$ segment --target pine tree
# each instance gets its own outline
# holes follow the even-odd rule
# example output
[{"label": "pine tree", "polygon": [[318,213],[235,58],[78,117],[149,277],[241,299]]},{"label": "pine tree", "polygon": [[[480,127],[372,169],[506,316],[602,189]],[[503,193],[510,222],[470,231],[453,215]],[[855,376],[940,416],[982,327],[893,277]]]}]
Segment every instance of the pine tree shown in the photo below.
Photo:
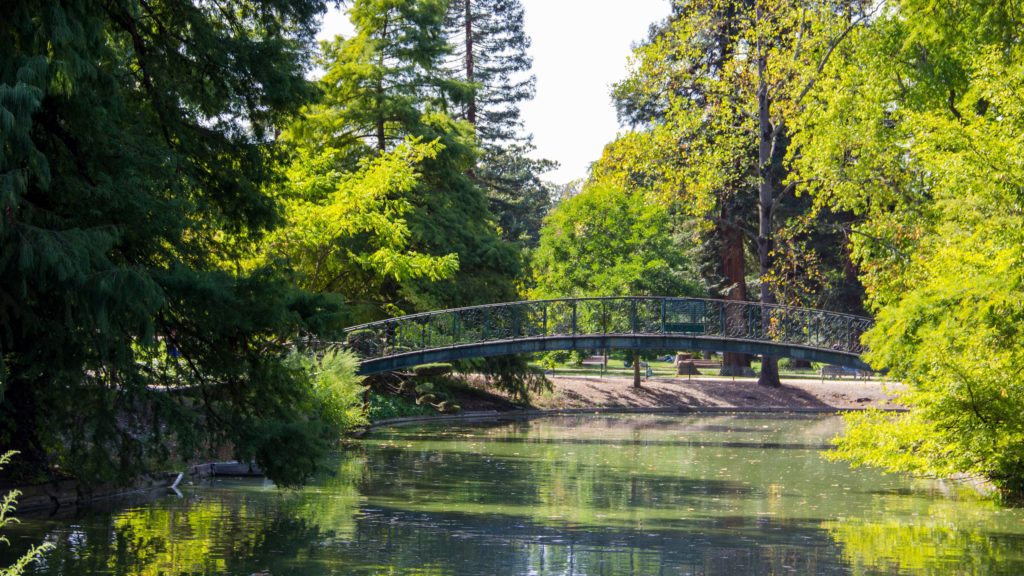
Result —
[{"label": "pine tree", "polygon": [[531,42],[524,29],[524,10],[519,0],[454,0],[450,3],[445,30],[454,50],[447,63],[452,75],[465,81],[472,87],[468,100],[452,112],[459,118],[465,119],[475,127],[482,154],[471,172],[472,177],[488,192],[490,210],[499,218],[503,238],[528,247],[536,246],[543,217],[550,205],[548,187],[539,176],[557,167],[555,162],[530,158],[534,148],[530,135],[524,133],[519,105],[535,95],[535,77],[529,73],[533,62],[527,51]]},{"label": "pine tree", "polygon": [[353,136],[364,140],[383,152],[404,139],[409,125],[415,123],[424,110],[425,103],[442,108],[465,101],[470,92],[468,84],[449,79],[440,68],[441,61],[450,53],[450,47],[442,32],[447,3],[443,0],[359,0],[352,3],[349,14],[357,34],[351,39],[338,38],[324,46],[323,64],[328,71],[322,81],[328,96],[329,114],[343,117]]},{"label": "pine tree", "polygon": [[455,48],[448,62],[455,76],[475,86],[472,95],[457,112],[457,117],[464,118],[476,127],[477,136],[485,148],[523,140],[519,103],[534,98],[536,77],[527,75],[532,66],[532,59],[527,52],[531,42],[524,29],[524,10],[519,0],[452,0],[449,5],[446,26],[447,37]]}]

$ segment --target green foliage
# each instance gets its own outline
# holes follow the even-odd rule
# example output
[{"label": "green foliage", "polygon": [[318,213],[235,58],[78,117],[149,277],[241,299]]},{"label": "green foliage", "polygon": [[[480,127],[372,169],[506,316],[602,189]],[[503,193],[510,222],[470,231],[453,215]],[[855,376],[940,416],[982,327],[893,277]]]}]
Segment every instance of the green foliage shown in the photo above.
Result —
[{"label": "green foliage", "polygon": [[453,114],[473,125],[482,152],[471,173],[474,180],[486,191],[491,212],[497,216],[501,234],[504,239],[528,247],[536,246],[542,219],[550,204],[549,188],[539,176],[555,168],[556,162],[529,158],[534,149],[530,135],[524,133],[520,112],[521,103],[534,97],[535,77],[528,74],[533,62],[528,50],[531,42],[524,29],[524,10],[520,0],[452,0],[449,5],[445,32],[458,58],[450,64],[452,71],[472,87],[469,98],[456,104]]},{"label": "green foliage", "polygon": [[[312,151],[299,161],[305,182],[331,181],[333,171],[351,171],[360,159],[392,176],[384,204],[372,208],[375,229],[367,255],[384,246],[394,249],[359,275],[351,275],[351,284],[333,287],[357,302],[370,301],[371,307],[360,315],[386,315],[409,309],[426,309],[510,299],[514,294],[512,282],[520,267],[514,247],[500,239],[484,193],[468,175],[477,160],[477,145],[472,124],[453,119],[444,112],[469,96],[472,85],[452,79],[442,66],[452,50],[442,33],[447,3],[439,1],[407,0],[400,1],[358,0],[351,5],[350,14],[356,29],[355,36],[325,44],[320,65],[327,71],[319,84],[325,98],[305,111],[303,120],[292,129],[289,138]],[[389,274],[379,274],[379,265],[417,256],[409,265],[395,268]],[[329,149],[329,159],[313,161]],[[347,248],[348,237],[340,239]]]},{"label": "green foliage", "polygon": [[524,19],[525,12],[520,0],[450,0],[445,33],[460,57],[458,74],[474,86],[471,96],[460,108],[459,117],[468,119],[476,128],[478,138],[487,148],[496,147],[501,148],[500,144],[521,139],[520,103],[533,97],[535,90],[535,77],[528,74],[533,62],[528,52],[530,38],[525,34]]},{"label": "green foliage", "polygon": [[438,65],[451,49],[442,32],[447,5],[444,0],[355,0],[347,12],[355,28],[355,36],[345,39],[340,37],[322,45],[323,57],[320,63],[326,70],[320,85],[326,97],[324,103],[311,111],[314,118],[328,131],[310,135],[317,141],[341,140],[340,144],[359,144],[364,138],[382,153],[409,135],[409,127],[419,122],[426,102],[442,108],[449,101],[460,101],[467,97],[470,87],[447,77]]},{"label": "green foliage", "polygon": [[[53,543],[46,542],[39,545],[34,545],[11,565],[5,568],[0,568],[0,576],[21,576],[30,565],[40,559],[43,554],[54,547]],[[22,494],[16,490],[5,494],[0,502],[0,531],[10,524],[18,520],[11,515],[16,511],[17,498]],[[0,455],[0,469],[8,465],[17,452],[12,450]],[[0,533],[0,543],[10,545],[9,540]]]},{"label": "green foliage", "polygon": [[320,409],[321,418],[328,423],[340,434],[367,423],[363,408],[363,395],[367,389],[361,384],[362,378],[357,375],[359,359],[353,353],[346,351],[335,351],[331,350],[321,358],[312,373],[313,391]]},{"label": "green foliage", "polygon": [[[616,139],[595,167],[595,177],[632,188],[647,189],[692,217],[692,230],[702,242],[703,275],[713,294],[746,299],[744,251],[757,249],[755,241],[769,243],[758,275],[774,296],[789,304],[824,306],[846,310],[859,310],[859,291],[854,274],[844,273],[848,267],[842,216],[807,218],[808,205],[797,198],[802,183],[786,177],[790,167],[785,160],[794,116],[802,108],[804,91],[816,80],[818,64],[829,59],[832,47],[845,45],[847,29],[861,23],[868,3],[856,1],[830,2],[703,0],[673,4],[673,16],[652,28],[651,39],[635,48],[630,74],[613,89],[620,120],[642,129]],[[771,140],[768,158],[759,157],[759,139],[766,131]],[[771,196],[759,198],[758,189],[766,178]],[[758,125],[763,102],[767,129]],[[762,94],[758,85],[763,76],[770,88]],[[763,75],[752,52],[765,61]],[[759,223],[759,213],[768,217]]]},{"label": "green foliage", "polygon": [[[378,302],[389,284],[423,278],[431,282],[450,277],[459,269],[458,254],[451,253],[436,257],[409,249],[411,231],[404,217],[413,209],[410,197],[420,180],[417,167],[427,158],[436,158],[440,147],[437,143],[427,144],[412,139],[377,157],[367,157],[355,172],[345,172],[345,151],[329,146],[309,146],[300,141],[292,142],[294,150],[293,160],[286,172],[288,179],[279,194],[284,210],[285,224],[265,238],[258,262],[285,264],[296,273],[295,283],[309,291],[340,293],[352,302],[365,303],[351,313],[355,322],[373,317],[376,310],[364,310],[368,303]],[[284,137],[290,142],[309,128],[297,126]]]},{"label": "green foliage", "polygon": [[532,159],[528,156],[534,149],[532,145],[511,144],[500,147],[486,146],[474,172],[475,177],[488,192],[490,211],[497,216],[499,228],[503,239],[531,249],[537,245],[543,218],[551,207],[551,187],[538,176],[557,167],[556,162]]},{"label": "green foliage", "polygon": [[369,420],[373,422],[394,418],[437,415],[437,410],[428,405],[421,405],[400,396],[385,394],[371,393],[367,415]]},{"label": "green foliage", "polygon": [[1009,32],[1024,14],[1020,8],[1003,3],[950,4],[936,10],[932,3],[910,1],[889,3],[886,14],[858,34],[821,81],[801,122],[802,157],[796,161],[803,178],[814,178],[817,201],[857,212],[863,219],[855,230],[854,249],[878,323],[865,339],[871,350],[867,360],[909,387],[900,399],[913,410],[896,416],[871,413],[851,417],[849,434],[839,440],[835,455],[860,464],[880,465],[898,471],[942,475],[958,473],[986,476],[1007,493],[1024,493],[1024,429],[1018,415],[1024,410],[1024,349],[1020,335],[1024,329],[1024,223],[1020,179],[1024,138],[1024,52]]},{"label": "green foliage", "polygon": [[547,298],[573,296],[688,295],[696,292],[692,262],[673,240],[671,216],[663,204],[648,201],[644,194],[628,192],[618,186],[598,184],[588,186],[584,191],[558,205],[546,219],[539,246],[534,255],[533,267],[535,287],[530,294],[532,298]]},{"label": "green foliage", "polygon": [[[302,457],[320,443],[314,425],[294,424],[303,407],[302,380],[286,364],[287,340],[336,322],[337,302],[295,291],[279,271],[264,268],[224,271],[235,247],[256,240],[279,221],[277,208],[264,189],[277,175],[275,134],[314,93],[304,76],[321,0],[231,0],[218,6],[189,2],[5,1],[0,36],[0,353],[3,365],[0,443],[20,448],[26,478],[50,477],[58,469],[88,482],[122,480],[169,459],[198,457],[226,442],[266,464],[280,450]],[[268,464],[271,474],[284,468]]]},{"label": "green foliage", "polygon": [[417,377],[423,378],[441,376],[445,376],[451,373],[454,369],[452,365],[447,363],[434,363],[415,366],[412,370]]}]

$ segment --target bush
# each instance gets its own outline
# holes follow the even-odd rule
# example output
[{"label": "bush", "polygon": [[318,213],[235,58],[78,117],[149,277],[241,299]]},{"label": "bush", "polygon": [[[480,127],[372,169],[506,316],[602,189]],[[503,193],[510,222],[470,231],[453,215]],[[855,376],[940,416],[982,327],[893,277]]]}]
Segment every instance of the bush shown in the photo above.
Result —
[{"label": "bush", "polygon": [[335,429],[342,433],[356,427],[366,425],[368,421],[363,409],[363,395],[367,389],[362,384],[362,378],[357,376],[358,360],[352,352],[342,351],[330,351],[316,365],[311,378],[315,397],[318,402],[321,418]]},{"label": "bush", "polygon": [[370,355],[376,347],[377,334],[372,330],[365,329],[353,331],[346,336],[346,343],[351,350],[358,354],[365,356]]},{"label": "bush", "polygon": [[415,366],[412,370],[416,377],[421,378],[444,376],[451,374],[454,369],[452,365],[447,363],[433,363]]},{"label": "bush", "polygon": [[369,421],[374,422],[394,418],[417,416],[427,416],[436,414],[437,410],[430,406],[417,404],[402,397],[375,393],[371,393],[367,414]]}]

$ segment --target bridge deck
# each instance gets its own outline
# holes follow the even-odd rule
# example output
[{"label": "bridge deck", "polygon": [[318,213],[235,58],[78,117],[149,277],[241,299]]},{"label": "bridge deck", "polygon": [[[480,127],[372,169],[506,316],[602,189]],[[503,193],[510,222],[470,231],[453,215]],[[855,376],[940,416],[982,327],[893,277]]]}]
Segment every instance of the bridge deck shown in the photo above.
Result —
[{"label": "bridge deck", "polygon": [[423,363],[449,361],[477,357],[560,350],[629,349],[704,350],[790,357],[866,369],[860,357],[864,350],[859,337],[872,326],[872,319],[827,311],[745,302],[688,298],[650,297],[626,297],[618,298],[584,298],[517,302],[438,311],[395,318],[349,328],[344,345],[362,356],[361,372],[365,374],[395,370]]}]

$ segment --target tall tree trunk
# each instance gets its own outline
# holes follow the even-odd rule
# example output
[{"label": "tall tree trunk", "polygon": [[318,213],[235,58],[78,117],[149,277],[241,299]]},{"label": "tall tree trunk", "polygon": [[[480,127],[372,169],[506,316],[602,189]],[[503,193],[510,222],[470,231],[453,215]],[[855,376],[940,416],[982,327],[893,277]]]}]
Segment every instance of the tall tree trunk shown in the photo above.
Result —
[{"label": "tall tree trunk", "polygon": [[[722,241],[721,262],[723,275],[729,287],[724,299],[731,301],[743,302],[747,300],[746,271],[746,250],[744,234],[741,230],[728,224],[735,216],[730,214],[728,208],[723,207],[720,230]],[[736,5],[732,2],[726,2],[722,8],[720,26],[715,41],[717,47],[714,66],[715,70],[722,70],[733,52],[736,39],[734,35],[734,24],[736,16]],[[749,376],[754,374],[750,366],[751,356],[747,354],[729,352],[723,353],[720,374],[724,376]],[[745,316],[739,306],[726,308],[726,330],[742,333],[746,332],[746,321]]]},{"label": "tall tree trunk", "polygon": [[[726,224],[720,227],[722,241],[721,254],[722,272],[730,289],[725,295],[727,301],[743,302],[747,300],[746,272],[745,239],[742,231]],[[751,357],[746,354],[728,352],[723,354],[722,366],[720,374],[724,376],[742,376],[753,375],[750,365]],[[746,318],[739,306],[726,308],[726,330],[746,333]],[[727,221],[729,214],[723,210],[723,221]]]},{"label": "tall tree trunk", "polygon": [[[465,51],[466,80],[471,83],[475,81],[474,72],[474,57],[473,30],[474,22],[472,8],[472,0],[465,0]],[[477,126],[477,116],[476,93],[474,91],[470,98],[467,109],[467,119],[472,125]]]},{"label": "tall tree trunk", "polygon": [[[382,153],[386,151],[386,144],[385,121],[383,109],[384,92],[383,79],[378,79],[376,87],[376,103],[375,101],[377,115],[376,120],[376,133],[377,147],[378,151]],[[385,60],[384,51],[381,49],[379,57],[379,66],[383,70]],[[388,23],[386,20],[382,28],[382,37],[387,38]]]},{"label": "tall tree trunk", "polygon": [[[760,301],[763,307],[761,327],[763,331],[770,330],[768,305],[777,303],[774,296],[765,280],[770,272],[772,247],[774,198],[773,149],[778,136],[770,119],[770,96],[767,79],[767,52],[760,39],[762,32],[758,29],[757,54],[758,85],[757,89],[759,141],[758,151],[759,201],[759,227],[757,240],[760,278]],[[778,371],[778,358],[763,355],[758,383],[763,386],[781,387]],[[763,8],[759,2],[756,9],[756,24],[759,28],[764,20]]]}]

